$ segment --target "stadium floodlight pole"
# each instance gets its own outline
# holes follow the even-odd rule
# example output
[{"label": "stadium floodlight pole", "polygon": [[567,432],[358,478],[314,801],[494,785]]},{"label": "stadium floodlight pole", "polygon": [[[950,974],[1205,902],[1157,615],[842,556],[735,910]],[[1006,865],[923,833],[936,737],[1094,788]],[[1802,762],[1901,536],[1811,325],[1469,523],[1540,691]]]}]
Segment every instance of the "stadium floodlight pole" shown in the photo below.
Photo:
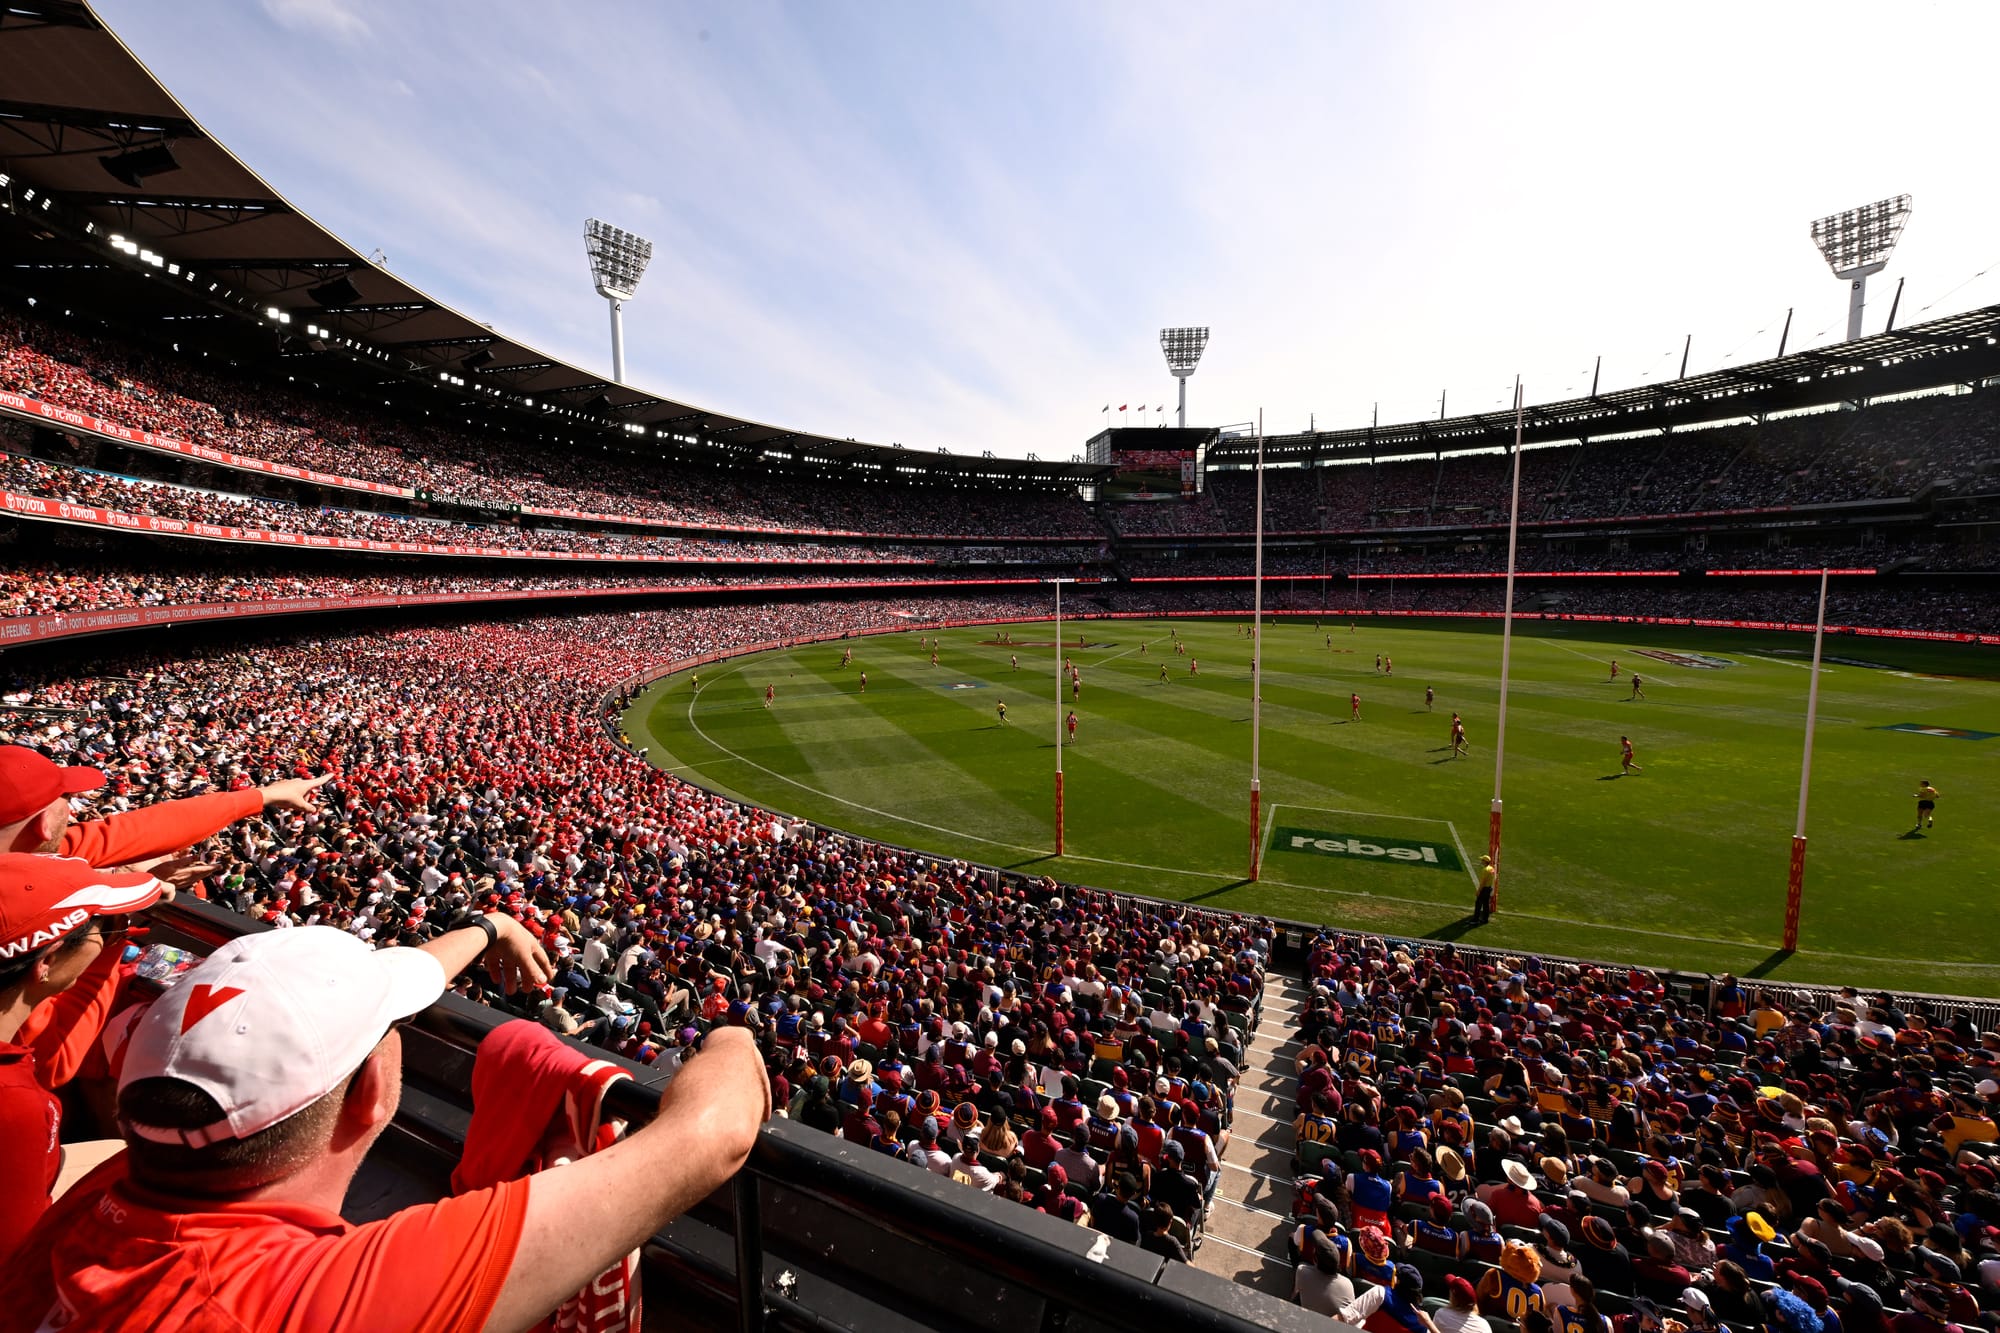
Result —
[{"label": "stadium floodlight pole", "polygon": [[653,247],[650,241],[595,219],[586,221],[586,251],[596,289],[608,302],[612,340],[613,383],[623,383],[625,378],[622,336],[622,305],[632,298],[650,260]]},{"label": "stadium floodlight pole", "polygon": [[1494,791],[1490,811],[1488,852],[1496,871],[1495,890],[1488,910],[1497,910],[1499,897],[1498,873],[1501,862],[1502,792],[1508,695],[1510,682],[1511,644],[1518,537],[1518,521],[1523,413],[1523,392],[1520,379],[1517,375],[1515,391],[1516,426],[1510,504],[1508,556],[1503,614],[1503,630],[1498,712],[1495,737],[1495,768]]},{"label": "stadium floodlight pole", "polygon": [[1782,947],[1786,953],[1796,952],[1806,854],[1806,820],[1815,726],[1828,586],[1828,570],[1823,567],[1816,623],[1797,817],[1792,847]]},{"label": "stadium floodlight pole", "polygon": [[1048,581],[1055,585],[1055,712],[1056,734],[1054,788],[1054,853],[1062,857],[1065,847],[1065,812],[1063,758],[1064,724],[1063,695],[1063,643],[1061,627],[1061,587],[1073,579],[1053,578]]},{"label": "stadium floodlight pole", "polygon": [[1178,412],[1177,425],[1184,428],[1186,411],[1186,381],[1194,372],[1205,347],[1210,332],[1207,327],[1181,327],[1161,329],[1160,342],[1170,371],[1179,382]]},{"label": "stadium floodlight pole", "polygon": [[1261,780],[1260,776],[1261,668],[1263,649],[1261,638],[1261,621],[1263,582],[1264,506],[1264,439],[1262,433],[1262,410],[1258,411],[1257,436],[1254,566],[1253,572],[1252,705],[1250,798],[1250,850],[1248,880],[1253,883],[1259,880],[1261,847],[1260,828]]},{"label": "stadium floodlight pole", "polygon": [[1903,194],[1815,220],[1811,225],[1811,236],[1835,275],[1850,282],[1850,299],[1846,338],[1852,341],[1861,335],[1867,278],[1885,268],[1911,210],[1911,195]]}]

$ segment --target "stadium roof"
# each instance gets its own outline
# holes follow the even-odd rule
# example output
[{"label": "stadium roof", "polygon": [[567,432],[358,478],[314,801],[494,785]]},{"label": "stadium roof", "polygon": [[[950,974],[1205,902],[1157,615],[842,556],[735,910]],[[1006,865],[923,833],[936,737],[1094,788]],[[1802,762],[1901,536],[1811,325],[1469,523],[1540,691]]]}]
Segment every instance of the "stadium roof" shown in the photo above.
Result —
[{"label": "stadium roof", "polygon": [[[1524,443],[1564,441],[1694,425],[1982,381],[2000,375],[2000,305],[1949,316],[1907,328],[1733,368],[1711,371],[1664,383],[1524,408]],[[1507,410],[1395,425],[1265,437],[1266,462],[1290,463],[1358,459],[1492,448],[1512,444],[1515,414]],[[1255,439],[1231,435],[1207,451],[1209,463],[1244,463],[1255,459]]]},{"label": "stadium roof", "polygon": [[[382,373],[423,376],[437,389],[555,419],[604,420],[673,449],[727,464],[774,451],[799,462],[839,462],[886,473],[905,469],[1024,481],[1090,481],[1105,470],[1085,464],[968,456],[865,443],[728,416],[617,384],[511,339],[428,296],[354,250],[280,195],[201,127],[92,10],[79,0],[7,0],[0,4],[0,157],[15,223],[9,237],[26,231],[16,264],[110,274],[178,266],[178,277],[201,277],[196,292],[256,320],[272,309],[289,315],[293,350],[325,356],[373,357]],[[114,234],[159,259],[111,248]],[[308,324],[330,336],[306,337]]]}]

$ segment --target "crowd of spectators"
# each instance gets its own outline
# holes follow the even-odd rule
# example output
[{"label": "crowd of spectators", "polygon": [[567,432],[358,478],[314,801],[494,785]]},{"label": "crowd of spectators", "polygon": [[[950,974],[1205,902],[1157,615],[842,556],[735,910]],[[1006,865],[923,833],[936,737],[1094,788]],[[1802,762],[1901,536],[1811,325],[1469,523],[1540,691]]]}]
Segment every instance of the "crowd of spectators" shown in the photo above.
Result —
[{"label": "crowd of spectators", "polygon": [[376,568],[336,568],[325,571],[255,565],[224,571],[196,562],[135,566],[128,561],[15,557],[0,572],[0,616],[58,615],[128,607],[189,606],[302,598],[349,598],[400,595],[459,595],[474,601],[480,594],[530,592],[754,590],[763,585],[830,587],[881,582],[883,575],[812,572],[804,576],[779,573],[676,575],[638,572],[558,575],[385,573]]},{"label": "crowd of spectators", "polygon": [[[1243,1037],[1258,1023],[1269,923],[1166,905],[1143,905],[834,835],[710,795],[648,765],[611,734],[635,678],[660,663],[758,642],[1041,610],[1027,595],[677,608],[404,628],[133,658],[15,678],[0,698],[0,739],[108,772],[98,810],[332,772],[316,810],[271,812],[195,850],[217,865],[207,896],[265,922],[338,927],[374,944],[420,939],[465,909],[497,909],[525,923],[555,960],[551,985],[517,1002],[462,979],[457,988],[647,1063],[680,1060],[720,1024],[756,1034],[779,1106],[797,1120],[1007,1199],[1182,1258],[1197,1244],[1229,1129]],[[1946,1274],[1932,1254],[1969,1268],[1984,1231],[1947,1250],[1946,1190],[1992,1226],[1966,1160],[1930,1152],[1923,1129],[1958,1104],[1955,1085],[1912,1083],[1895,1058],[1945,1055],[1913,1022],[1854,1001],[1847,1022],[1742,1006],[1743,1029],[1668,998],[1647,975],[1396,957],[1379,944],[1328,938],[1311,959],[1320,992],[1302,1022],[1301,1138],[1346,1155],[1335,1172],[1308,1148],[1297,1251],[1316,1274],[1362,1280],[1354,1304],[1396,1294],[1394,1251],[1424,1272],[1474,1278],[1474,1304],[1523,1323],[1576,1297],[1578,1283],[1538,1285],[1507,1228],[1567,1218],[1533,1237],[1541,1273],[1583,1271],[1603,1308],[1637,1311],[1646,1272],[1701,1290],[1719,1316],[1777,1301],[1758,1256],[1841,1272],[1900,1300],[1898,1258]],[[1727,1232],[1721,1264],[1665,1263],[1689,1212]],[[1956,1048],[1947,1069],[1991,1074],[2000,1036],[1982,1057]],[[1750,1210],[1791,1240],[1782,1253],[1745,1219]],[[1980,1134],[1996,1084],[1961,1119]],[[1900,1176],[1872,1132],[1911,1159]]]},{"label": "crowd of spectators", "polygon": [[135,514],[218,526],[460,548],[495,548],[524,553],[557,552],[633,555],[656,561],[730,560],[927,565],[956,552],[932,548],[874,547],[842,542],[779,542],[589,531],[499,523],[471,524],[418,515],[299,505],[283,500],[226,493],[171,483],[143,480],[10,453],[0,455],[0,487],[19,493]]},{"label": "crowd of spectators", "polygon": [[691,467],[588,443],[472,433],[441,424],[416,427],[358,403],[334,403],[324,395],[240,376],[208,359],[154,353],[104,330],[18,313],[0,316],[0,387],[130,426],[266,461],[305,467],[337,476],[392,484],[471,504],[578,510],[636,522],[814,529],[845,535],[1099,538],[1102,531],[1073,491],[844,481],[779,473],[758,463],[739,467]]},{"label": "crowd of spectators", "polygon": [[[1781,547],[1678,544],[1667,546],[1584,551],[1568,540],[1523,542],[1515,562],[1519,573],[1694,570],[1895,568],[1939,572],[1993,569],[1998,561],[1986,544],[1969,541],[1947,543],[1915,534],[1869,543],[1833,542]],[[1397,575],[1454,574],[1494,575],[1505,572],[1506,545],[1500,542],[1457,542],[1435,546],[1345,551],[1267,545],[1262,563],[1267,577],[1358,574]],[[1127,554],[1118,565],[1130,577],[1191,576],[1248,576],[1254,572],[1254,555],[1242,547],[1188,549],[1175,556]]]},{"label": "crowd of spectators", "polygon": [[316,809],[268,813],[196,850],[219,868],[205,883],[208,896],[267,923],[333,925],[379,944],[421,937],[468,907],[508,911],[538,934],[557,974],[526,1006],[542,1021],[646,1062],[677,1060],[718,1023],[751,1028],[767,1056],[776,1103],[800,1120],[978,1187],[1139,1243],[1142,1213],[1170,1212],[1163,1233],[1184,1248],[1196,1242],[1227,1134],[1242,1035],[1256,1020],[1271,929],[1252,918],[1131,902],[1043,881],[999,883],[986,871],[833,835],[719,798],[648,765],[607,728],[633,676],[661,661],[765,641],[1037,610],[1016,598],[695,608],[414,628],[130,660],[10,681],[0,704],[0,739],[111,775],[94,801],[100,813],[309,770],[334,774]]},{"label": "crowd of spectators", "polygon": [[[1655,437],[1529,448],[1522,453],[1521,515],[1529,521],[1664,515],[1910,497],[1934,483],[1963,483],[1988,477],[2000,428],[2000,398],[1977,394],[1930,397],[1874,406],[1860,412],[1829,412]],[[1508,455],[1489,452],[1306,468],[1269,468],[1264,475],[1266,533],[1344,531],[1505,522],[1512,476]],[[1255,477],[1249,470],[1210,470],[1205,490],[1193,500],[1108,506],[1107,518],[1123,535],[1158,536],[1248,533],[1255,526]]]},{"label": "crowd of spectators", "polygon": [[1793,1333],[1907,1333],[1993,1325],[2000,1306],[2000,1138],[2000,1031],[1982,1031],[1962,1009],[1900,1005],[1888,995],[1746,987],[1725,976],[1712,995],[1641,970],[1543,962],[1327,933],[1312,943],[1305,971],[1311,994],[1297,1018],[1297,1297],[1311,1308],[1369,1327],[1652,1333],[1675,1328]]}]

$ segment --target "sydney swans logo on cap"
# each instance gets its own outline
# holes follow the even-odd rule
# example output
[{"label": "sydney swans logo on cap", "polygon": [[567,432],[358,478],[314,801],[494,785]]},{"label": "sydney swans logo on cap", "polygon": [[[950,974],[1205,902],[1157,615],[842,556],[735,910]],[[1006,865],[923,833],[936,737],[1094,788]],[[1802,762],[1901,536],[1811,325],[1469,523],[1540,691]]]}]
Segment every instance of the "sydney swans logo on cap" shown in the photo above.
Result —
[{"label": "sydney swans logo on cap", "polygon": [[191,986],[180,1024],[180,1032],[183,1036],[194,1026],[231,1000],[245,993],[244,987],[234,986],[212,986],[207,983],[196,983]]},{"label": "sydney swans logo on cap", "polygon": [[86,909],[78,908],[27,936],[0,946],[0,958],[10,959],[34,952],[47,945],[55,942],[91,918],[92,912]]}]

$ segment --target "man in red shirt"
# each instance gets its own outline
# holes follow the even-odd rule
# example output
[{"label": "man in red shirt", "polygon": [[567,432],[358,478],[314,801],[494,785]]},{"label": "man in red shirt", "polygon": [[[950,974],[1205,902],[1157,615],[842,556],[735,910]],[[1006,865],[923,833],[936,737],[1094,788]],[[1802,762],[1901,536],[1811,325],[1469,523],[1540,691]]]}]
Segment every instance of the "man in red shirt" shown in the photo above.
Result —
[{"label": "man in red shirt", "polygon": [[120,1076],[119,1113],[128,1148],[62,1198],[0,1273],[0,1328],[284,1330],[527,1330],[680,1211],[726,1181],[746,1159],[769,1108],[768,1082],[748,1031],[718,1028],[666,1088],[656,1120],[615,1145],[564,1166],[351,1226],[336,1211],[365,1155],[396,1112],[401,1089],[401,1021],[428,1006],[490,943],[517,985],[546,981],[549,965],[530,935],[490,917],[417,949],[372,949],[338,929],[305,927],[238,938],[181,978],[134,1027]]},{"label": "man in red shirt", "polygon": [[[330,777],[284,780],[261,787],[189,797],[81,823],[72,823],[69,797],[103,787],[107,776],[96,768],[58,765],[28,746],[0,745],[0,853],[52,854],[76,858],[94,867],[114,866],[154,871],[171,886],[197,881],[211,867],[169,860],[232,823],[271,808],[307,812],[315,810],[314,794]],[[8,1039],[34,1052],[37,1078],[48,1088],[59,1088],[72,1079],[110,1015],[118,990],[122,949],[105,948],[53,998],[39,1004]]]},{"label": "man in red shirt", "polygon": [[103,954],[118,955],[124,928],[114,918],[149,907],[172,892],[147,872],[102,872],[74,858],[0,854],[0,1256],[12,1252],[47,1207],[62,1167],[63,1153],[60,1141],[61,1106],[42,1077],[33,1049],[17,1041],[21,1028],[40,1003],[72,987]]},{"label": "man in red shirt", "polygon": [[168,802],[73,825],[68,798],[103,787],[107,775],[94,767],[60,766],[27,746],[0,745],[0,851],[65,855],[80,858],[95,866],[118,865],[179,852],[235,822],[274,807],[305,812],[314,809],[313,795],[331,776],[283,780],[263,787],[212,793]]}]

